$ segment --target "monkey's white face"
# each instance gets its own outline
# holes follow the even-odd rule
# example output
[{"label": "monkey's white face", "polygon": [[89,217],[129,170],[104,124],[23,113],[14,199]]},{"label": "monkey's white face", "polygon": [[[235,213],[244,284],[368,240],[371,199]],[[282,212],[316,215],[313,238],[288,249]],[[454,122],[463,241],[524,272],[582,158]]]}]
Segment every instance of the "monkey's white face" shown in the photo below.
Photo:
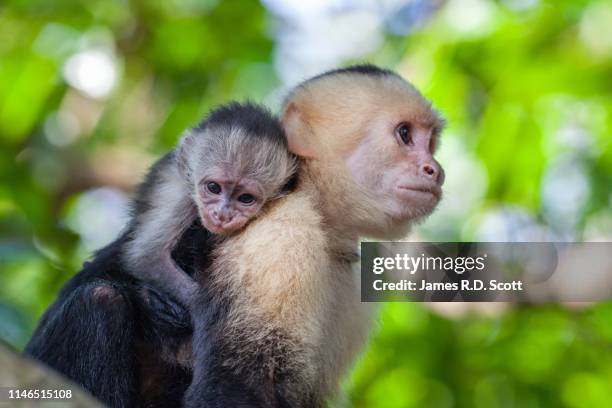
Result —
[{"label": "monkey's white face", "polygon": [[201,221],[204,227],[215,234],[228,235],[233,233],[244,227],[260,210],[265,200],[262,187],[258,182],[247,178],[218,171],[212,175],[202,178],[196,187],[195,199],[198,209]]},{"label": "monkey's white face", "polygon": [[443,120],[424,97],[411,85],[396,75],[358,72],[338,72],[312,79],[296,89],[284,107],[282,121],[288,140],[289,150],[306,160],[306,165],[315,168],[315,175],[324,179],[319,185],[331,198],[324,209],[329,213],[328,220],[337,224],[338,229],[361,235],[392,239],[404,236],[411,223],[431,213],[440,200],[444,173],[438,162],[433,158],[438,134],[443,126]]},{"label": "monkey's white face", "polygon": [[441,189],[444,179],[443,169],[433,157],[436,141],[432,128],[400,117],[384,118],[372,123],[363,138],[347,159],[347,167],[354,179],[364,190],[372,193],[384,212],[396,223],[402,223],[423,217],[431,213],[441,198]]}]

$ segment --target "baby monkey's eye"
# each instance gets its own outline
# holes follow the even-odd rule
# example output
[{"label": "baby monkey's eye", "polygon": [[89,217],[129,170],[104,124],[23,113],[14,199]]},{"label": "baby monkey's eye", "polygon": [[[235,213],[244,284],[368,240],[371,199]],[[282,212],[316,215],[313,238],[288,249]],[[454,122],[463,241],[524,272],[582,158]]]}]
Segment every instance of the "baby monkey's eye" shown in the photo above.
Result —
[{"label": "baby monkey's eye", "polygon": [[402,123],[397,127],[396,131],[403,143],[406,145],[412,144],[412,142],[410,124],[406,123]]},{"label": "baby monkey's eye", "polygon": [[207,189],[213,194],[217,194],[221,193],[222,189],[220,185],[218,183],[214,182],[211,182],[207,183]]},{"label": "baby monkey's eye", "polygon": [[254,195],[245,193],[246,194],[242,194],[238,197],[238,201],[239,201],[244,204],[250,204],[254,202],[255,201],[255,197]]}]

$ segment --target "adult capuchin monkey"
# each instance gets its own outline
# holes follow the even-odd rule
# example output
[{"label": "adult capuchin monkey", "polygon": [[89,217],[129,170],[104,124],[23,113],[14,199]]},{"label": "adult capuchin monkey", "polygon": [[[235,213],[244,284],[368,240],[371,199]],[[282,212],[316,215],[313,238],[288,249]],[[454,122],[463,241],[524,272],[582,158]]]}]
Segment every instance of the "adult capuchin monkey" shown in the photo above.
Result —
[{"label": "adult capuchin monkey", "polygon": [[365,343],[371,312],[367,304],[360,302],[359,282],[350,262],[356,258],[360,235],[388,239],[403,237],[412,223],[430,214],[440,199],[444,172],[433,156],[443,124],[441,117],[415,88],[391,71],[365,65],[331,71],[304,82],[289,95],[282,109],[282,120],[290,150],[302,159],[296,190],[272,204],[244,230],[231,237],[216,249],[213,264],[197,277],[201,287],[200,306],[193,309],[194,378],[184,399],[187,407],[319,407],[335,395],[340,379]]}]

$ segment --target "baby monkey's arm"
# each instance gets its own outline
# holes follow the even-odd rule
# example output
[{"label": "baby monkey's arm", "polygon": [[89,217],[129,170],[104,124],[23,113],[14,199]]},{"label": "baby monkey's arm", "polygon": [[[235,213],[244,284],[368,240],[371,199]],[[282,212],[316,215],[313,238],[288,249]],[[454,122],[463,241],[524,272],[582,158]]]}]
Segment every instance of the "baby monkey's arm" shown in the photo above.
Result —
[{"label": "baby monkey's arm", "polygon": [[139,279],[150,282],[174,296],[185,305],[189,305],[197,289],[197,283],[175,263],[171,255],[174,248],[183,233],[197,217],[197,211],[190,194],[189,185],[183,180],[172,153],[161,159],[152,169],[137,194],[131,229],[131,238],[126,245],[124,252],[124,260],[131,275]]}]

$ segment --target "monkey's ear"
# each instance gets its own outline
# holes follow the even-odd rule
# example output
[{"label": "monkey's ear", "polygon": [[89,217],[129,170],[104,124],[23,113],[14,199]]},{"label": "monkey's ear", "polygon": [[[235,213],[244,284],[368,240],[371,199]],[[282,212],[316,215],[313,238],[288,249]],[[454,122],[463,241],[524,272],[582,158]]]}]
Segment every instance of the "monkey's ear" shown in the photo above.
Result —
[{"label": "monkey's ear", "polygon": [[316,157],[314,146],[312,146],[313,140],[312,131],[305,117],[296,105],[292,102],[285,107],[283,112],[281,121],[288,141],[288,147],[289,151],[303,158],[311,159]]}]

